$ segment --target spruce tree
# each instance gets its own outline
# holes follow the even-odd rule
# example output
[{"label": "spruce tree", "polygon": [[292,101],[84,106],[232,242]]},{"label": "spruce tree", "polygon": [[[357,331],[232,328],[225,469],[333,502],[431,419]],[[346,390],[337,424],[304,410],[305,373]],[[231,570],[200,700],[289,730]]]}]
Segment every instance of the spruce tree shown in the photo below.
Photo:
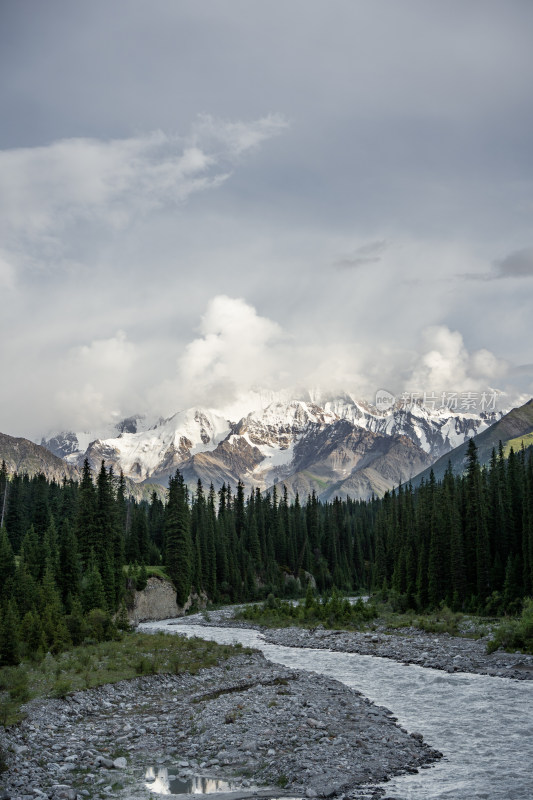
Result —
[{"label": "spruce tree", "polygon": [[22,541],[21,550],[21,562],[26,568],[35,581],[40,581],[44,571],[45,562],[43,549],[38,539],[35,529],[32,525],[27,532]]},{"label": "spruce tree", "polygon": [[165,552],[166,564],[169,575],[176,589],[176,599],[179,606],[183,607],[187,601],[191,590],[192,574],[193,569],[192,560],[192,547],[190,517],[190,512],[188,502],[188,492],[182,474],[177,470],[175,476],[169,480],[169,489],[165,520]]},{"label": "spruce tree", "polygon": [[96,491],[93,483],[91,470],[88,460],[85,459],[82,472],[82,478],[79,489],[79,498],[77,515],[76,520],[76,530],[79,552],[84,569],[87,566],[91,552],[95,548],[96,542]]},{"label": "spruce tree", "polygon": [[0,622],[0,666],[17,666],[20,662],[20,652],[19,623],[17,611],[14,601],[12,599],[6,606]]},{"label": "spruce tree", "polygon": [[5,460],[2,460],[0,467],[0,529],[4,527],[6,519],[6,511],[8,506],[7,502],[8,498],[8,475],[7,466]]},{"label": "spruce tree", "polygon": [[78,597],[80,592],[81,568],[81,564],[78,549],[78,543],[68,519],[69,518],[65,518],[60,527],[59,542],[59,571],[58,584],[63,602],[68,608],[67,597]]},{"label": "spruce tree", "polygon": [[7,580],[15,575],[16,564],[12,548],[5,527],[0,527],[0,588],[4,586]]},{"label": "spruce tree", "polygon": [[42,623],[39,615],[33,611],[30,610],[25,613],[20,627],[21,633],[22,648],[27,655],[34,656],[40,652],[44,652],[46,646]]},{"label": "spruce tree", "polygon": [[102,578],[94,551],[91,551],[87,568],[82,580],[82,586],[81,599],[83,608],[86,613],[95,608],[99,608],[104,610],[107,608],[106,595]]}]

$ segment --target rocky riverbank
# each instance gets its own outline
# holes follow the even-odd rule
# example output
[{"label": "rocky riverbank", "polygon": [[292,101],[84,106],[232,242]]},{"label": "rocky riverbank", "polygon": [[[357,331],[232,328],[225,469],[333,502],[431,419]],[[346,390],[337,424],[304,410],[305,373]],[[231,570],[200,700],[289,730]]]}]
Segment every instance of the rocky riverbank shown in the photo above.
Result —
[{"label": "rocky riverbank", "polygon": [[533,656],[498,651],[490,655],[486,654],[486,641],[455,637],[445,634],[433,634],[410,628],[401,634],[375,633],[349,633],[341,631],[293,629],[264,630],[265,641],[291,647],[306,647],[384,657],[406,664],[412,664],[442,670],[450,673],[457,672],[475,673],[521,680],[533,680]]},{"label": "rocky riverbank", "polygon": [[234,781],[232,798],[265,797],[331,797],[360,798],[381,797],[384,792],[371,786],[401,772],[414,771],[441,756],[422,741],[421,735],[400,729],[388,712],[342,684],[314,674],[290,670],[267,662],[261,654],[239,654],[221,666],[202,670],[196,675],[156,675],[76,693],[63,699],[27,704],[25,721],[0,733],[0,742],[7,754],[9,769],[0,776],[1,797],[16,800],[78,800],[109,797],[138,800],[155,796],[151,790],[169,788],[168,775],[178,774],[183,792],[194,775]]},{"label": "rocky riverbank", "polygon": [[245,621],[233,619],[234,609],[226,608],[210,612],[207,618],[199,614],[184,618],[179,624],[194,624],[227,627],[240,627],[260,630],[267,642],[285,646],[323,649],[389,658],[405,664],[414,664],[450,672],[467,672],[523,680],[533,680],[533,656],[516,653],[507,653],[500,650],[490,654],[486,653],[487,638],[474,639],[450,635],[446,633],[430,633],[414,628],[404,628],[399,632],[388,631],[383,628],[367,632],[350,632],[324,629],[320,626],[314,629],[304,629],[294,627],[271,629]]}]

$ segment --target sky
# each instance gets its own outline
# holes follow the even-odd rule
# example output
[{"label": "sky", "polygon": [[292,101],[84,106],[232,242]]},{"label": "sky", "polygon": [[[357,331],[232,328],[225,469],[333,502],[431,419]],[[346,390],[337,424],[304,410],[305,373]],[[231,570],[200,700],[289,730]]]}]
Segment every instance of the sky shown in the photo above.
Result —
[{"label": "sky", "polygon": [[0,0],[0,369],[0,431],[35,439],[59,430],[89,430],[136,413],[167,416],[190,406],[231,408],[252,390],[318,389],[326,394],[347,391],[371,401],[378,390],[419,393],[496,391],[507,408],[533,395],[531,324],[533,293],[533,3],[527,0],[196,0]]}]

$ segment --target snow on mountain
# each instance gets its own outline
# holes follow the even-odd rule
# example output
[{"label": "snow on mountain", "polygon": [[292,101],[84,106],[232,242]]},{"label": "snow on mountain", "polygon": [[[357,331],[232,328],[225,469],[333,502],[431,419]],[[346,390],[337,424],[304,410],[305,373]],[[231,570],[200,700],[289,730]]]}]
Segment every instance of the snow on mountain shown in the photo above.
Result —
[{"label": "snow on mountain", "polygon": [[[385,487],[404,480],[500,419],[503,412],[477,413],[442,408],[433,410],[416,403],[407,406],[397,403],[384,412],[348,394],[326,397],[304,391],[296,398],[287,394],[255,393],[249,397],[249,411],[233,423],[228,415],[212,409],[190,409],[182,411],[167,419],[149,420],[145,417],[132,417],[103,429],[96,437],[91,433],[63,433],[42,442],[51,451],[78,465],[87,457],[96,469],[102,460],[136,481],[156,481],[166,486],[170,475],[180,468],[192,486],[199,477],[205,482],[236,484],[240,479],[248,486],[267,488],[278,481],[287,481],[295,486],[320,487],[323,495],[331,486],[366,487],[363,491],[381,493]],[[354,476],[364,469],[364,480]]]},{"label": "snow on mountain", "polygon": [[148,430],[161,422],[161,418],[150,418],[145,415],[136,415],[117,421],[112,421],[92,431],[62,432],[50,434],[42,437],[41,444],[56,455],[63,458],[72,463],[78,463],[79,455],[86,452],[91,443],[97,440],[105,440],[113,438],[124,433],[138,433]]},{"label": "snow on mountain", "polygon": [[348,395],[325,403],[325,409],[342,419],[346,419],[356,425],[372,432],[390,436],[395,435],[403,435],[407,436],[435,459],[462,443],[467,439],[481,432],[501,418],[504,412],[485,412],[478,414],[467,411],[459,411],[444,407],[432,409],[417,403],[406,405],[397,402],[391,409],[384,413],[377,411],[374,407],[352,400]]},{"label": "snow on mountain", "polygon": [[299,400],[293,400],[287,403],[277,401],[270,404],[263,410],[250,413],[235,426],[235,434],[240,435],[246,434],[252,444],[277,446],[281,449],[286,449],[295,438],[302,433],[311,425],[324,426],[333,422],[338,417],[314,404]]},{"label": "snow on mountain", "polygon": [[91,433],[62,434],[42,443],[50,449],[63,441],[70,450],[63,455],[69,462],[81,464],[86,456],[94,468],[103,459],[111,466],[138,481],[147,480],[162,464],[175,465],[174,469],[187,458],[196,453],[214,449],[230,432],[232,423],[215,413],[206,410],[190,409],[178,413],[166,420],[160,420],[153,426],[147,426],[144,417],[126,419],[126,424],[115,425],[111,436],[95,436]]}]

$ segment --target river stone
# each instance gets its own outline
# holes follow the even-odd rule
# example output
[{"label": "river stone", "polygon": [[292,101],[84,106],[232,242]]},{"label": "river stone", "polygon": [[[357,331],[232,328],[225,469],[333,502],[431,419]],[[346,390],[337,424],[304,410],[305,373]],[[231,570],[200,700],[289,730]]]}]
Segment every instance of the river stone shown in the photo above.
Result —
[{"label": "river stone", "polygon": [[112,769],[114,765],[113,761],[110,759],[106,757],[99,755],[96,759],[96,763],[97,765],[107,769]]},{"label": "river stone", "polygon": [[[434,761],[438,754],[400,729],[383,709],[377,708],[357,692],[329,678],[268,663],[262,655],[241,653],[222,666],[202,670],[196,675],[152,675],[116,684],[111,694],[106,687],[80,692],[75,697],[28,703],[25,719],[17,726],[0,732],[0,743],[7,754],[9,770],[2,777],[7,792],[16,800],[43,793],[53,800],[110,794],[118,800],[139,800],[146,797],[145,772],[151,765],[156,776],[164,754],[172,754],[172,763],[185,773],[201,774],[199,763],[208,764],[209,776],[234,781],[244,790],[252,775],[253,787],[284,786],[283,795],[317,797],[345,791],[351,798],[362,797],[359,785]],[[92,772],[61,773],[52,756],[43,762],[43,753],[54,753],[64,764],[94,767]],[[17,772],[13,746],[29,748],[24,755],[24,773]],[[106,769],[121,768],[120,781],[125,789],[110,789],[111,778]],[[129,758],[111,758],[119,736]],[[112,712],[100,701],[113,698]],[[234,720],[230,726],[224,721],[229,714]]]}]

